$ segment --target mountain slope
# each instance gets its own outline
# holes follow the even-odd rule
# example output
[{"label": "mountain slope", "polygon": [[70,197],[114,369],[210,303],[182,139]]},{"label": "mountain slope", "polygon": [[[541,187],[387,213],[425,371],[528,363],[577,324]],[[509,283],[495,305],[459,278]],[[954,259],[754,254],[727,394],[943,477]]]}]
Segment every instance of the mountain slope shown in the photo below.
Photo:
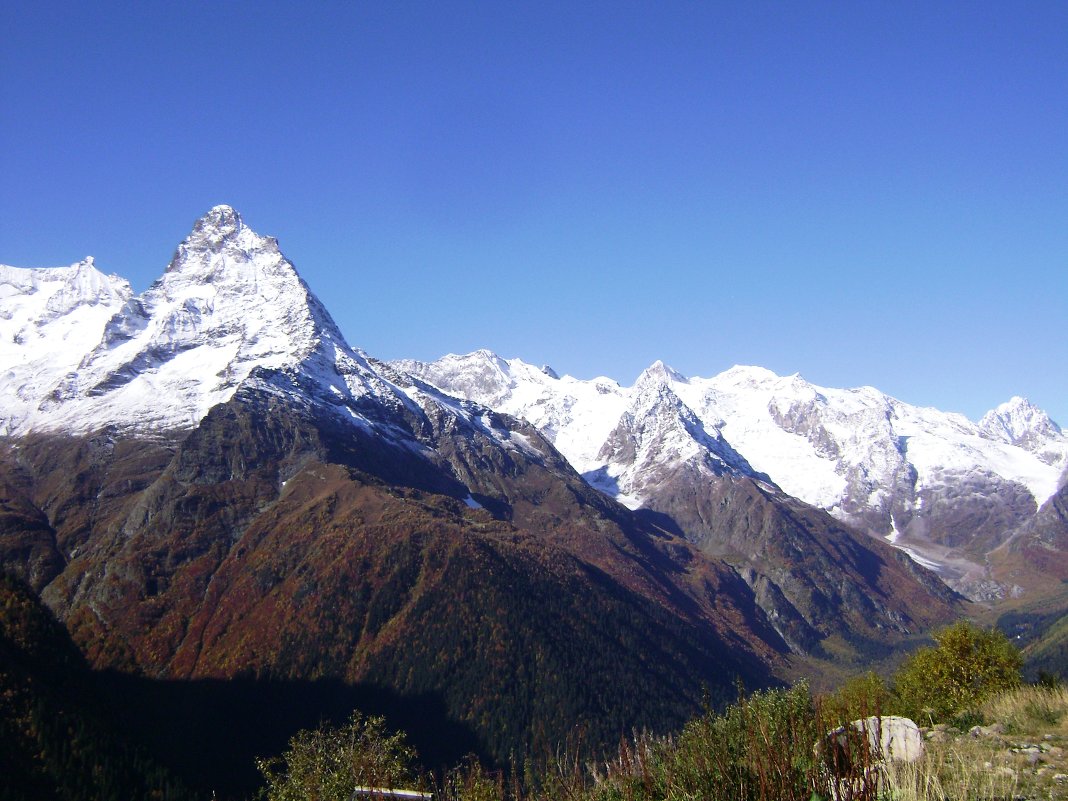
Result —
[{"label": "mountain slope", "polygon": [[0,771],[5,800],[83,799],[97,801],[137,797],[196,798],[127,736],[99,698],[100,688],[64,629],[23,583],[0,573],[0,743]]},{"label": "mountain slope", "polygon": [[[86,432],[109,426],[144,434],[190,429],[215,405],[231,399],[239,387],[259,386],[266,391],[287,395],[292,403],[309,405],[371,425],[363,413],[385,407],[391,413],[415,405],[369,366],[363,353],[349,348],[332,319],[280,251],[274,239],[253,233],[231,207],[217,206],[200,219],[178,249],[162,277],[138,297],[131,296],[126,282],[92,273],[89,283],[121,287],[93,306],[102,310],[84,320],[55,317],[50,307],[54,298],[84,295],[82,275],[91,270],[91,261],[77,267],[77,280],[62,273],[45,281],[46,272],[3,268],[9,286],[0,317],[13,316],[39,336],[15,336],[15,346],[0,355],[0,370],[7,371],[0,388],[4,411],[3,430],[11,436],[36,431]],[[25,287],[31,285],[63,284],[45,306],[27,303]],[[31,381],[26,381],[26,369],[10,373],[12,366],[37,365]],[[52,358],[54,349],[44,349],[62,337],[62,359]]]},{"label": "mountain slope", "polygon": [[[346,437],[343,431],[240,398],[214,410],[186,439],[171,448],[115,441],[110,453],[143,461],[145,447],[171,456],[147,487],[109,508],[90,501],[88,537],[80,515],[52,514],[58,543],[81,542],[68,564],[42,591],[96,667],[115,667],[157,677],[206,678],[248,675],[275,679],[336,678],[405,694],[439,693],[452,719],[473,725],[488,752],[500,758],[533,745],[538,725],[546,738],[564,736],[575,719],[588,719],[597,742],[609,742],[634,724],[659,728],[678,724],[699,705],[703,686],[724,697],[736,675],[756,684],[767,682],[781,646],[735,573],[670,537],[655,537],[583,486],[535,475],[511,491],[511,523],[435,490],[432,471],[400,484],[371,472],[393,459],[377,442]],[[32,479],[19,502],[46,506],[54,496],[54,454],[63,454],[67,471],[86,476],[81,498],[128,471],[124,460],[105,460],[94,469],[76,456],[92,449],[49,435],[20,443],[5,455]]]},{"label": "mountain slope", "polygon": [[[5,436],[0,441],[0,564],[26,579],[65,624],[94,667],[165,681],[331,682],[388,698],[430,699],[451,728],[470,732],[484,753],[502,760],[563,739],[583,720],[591,748],[609,744],[634,727],[666,730],[692,716],[706,696],[722,701],[734,692],[736,677],[754,687],[797,675],[833,640],[834,652],[856,658],[907,643],[960,610],[951,592],[888,546],[876,544],[787,497],[727,439],[728,425],[701,410],[681,376],[657,364],[632,394],[608,382],[569,382],[529,367],[531,401],[544,398],[546,420],[530,422],[450,394],[421,377],[352,349],[272,239],[253,233],[232,208],[219,205],[198,221],[159,280],[137,296],[120,280],[72,269],[56,277],[8,268],[0,316],[34,332],[0,354],[0,398]],[[82,329],[50,312],[39,287],[72,284],[65,307],[91,310]],[[489,357],[476,380],[492,391],[506,372]],[[681,513],[686,496],[696,496],[702,529]],[[634,512],[591,485],[591,481],[638,506]],[[62,359],[41,345],[60,338]],[[568,385],[576,398],[554,394],[555,382]],[[560,454],[553,440],[586,455]]]}]

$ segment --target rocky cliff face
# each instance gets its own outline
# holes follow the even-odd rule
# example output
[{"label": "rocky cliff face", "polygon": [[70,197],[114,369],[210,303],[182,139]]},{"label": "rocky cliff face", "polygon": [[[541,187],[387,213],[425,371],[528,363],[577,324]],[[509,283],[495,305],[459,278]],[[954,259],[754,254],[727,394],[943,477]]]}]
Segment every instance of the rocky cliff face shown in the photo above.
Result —
[{"label": "rocky cliff face", "polygon": [[1063,433],[1058,425],[1050,419],[1047,413],[1025,399],[1017,396],[987,413],[979,422],[978,427],[989,438],[1020,447],[1035,454],[1044,462],[1053,466],[1064,463],[1064,454],[1059,445],[1063,440]]}]

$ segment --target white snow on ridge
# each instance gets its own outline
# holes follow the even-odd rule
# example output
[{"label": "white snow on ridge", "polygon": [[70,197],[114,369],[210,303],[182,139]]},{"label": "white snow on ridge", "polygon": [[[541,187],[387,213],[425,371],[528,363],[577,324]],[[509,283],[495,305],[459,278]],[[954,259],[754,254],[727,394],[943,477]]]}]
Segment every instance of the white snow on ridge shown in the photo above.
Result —
[{"label": "white snow on ridge", "polygon": [[825,508],[832,508],[846,486],[844,478],[836,472],[835,461],[815,455],[808,441],[775,425],[768,410],[774,400],[782,404],[784,399],[804,403],[814,400],[815,392],[798,384],[793,377],[782,378],[763,368],[735,367],[713,379],[691,378],[686,386],[676,388],[688,405],[703,419],[723,420],[722,434],[747,459],[754,469],[771,477],[786,493]]},{"label": "white snow on ridge", "polygon": [[448,393],[458,395],[510,415],[524,418],[538,429],[581,474],[599,467],[598,452],[625,408],[626,399],[616,382],[603,378],[581,381],[570,376],[554,377],[541,369],[517,359],[503,360],[485,349],[464,356],[448,355],[433,363],[433,369],[413,360],[399,360],[392,363],[399,369],[424,380]]},{"label": "white snow on ridge", "polygon": [[1041,505],[1057,490],[1060,470],[1056,466],[1044,463],[1037,455],[1025,449],[985,438],[974,423],[955,431],[939,425],[934,410],[920,410],[926,414],[915,416],[905,413],[896,428],[899,435],[907,438],[907,453],[909,461],[918,471],[918,487],[937,486],[942,483],[936,476],[947,472],[961,474],[983,470],[1024,485],[1035,498],[1036,504]]},{"label": "white snow on ridge", "polygon": [[253,233],[230,206],[217,206],[197,222],[161,278],[137,297],[125,280],[99,272],[90,259],[61,269],[0,268],[0,436],[50,430],[88,431],[112,424],[149,433],[193,428],[214,405],[229,400],[240,387],[249,386],[334,412],[356,425],[421,452],[426,448],[392,412],[410,421],[425,413],[445,429],[468,427],[510,449],[538,456],[540,445],[468,401],[529,421],[596,487],[635,509],[678,469],[697,476],[734,472],[771,480],[789,494],[847,519],[860,512],[874,532],[921,512],[921,491],[935,492],[965,478],[980,489],[1011,481],[1026,487],[1039,505],[1053,494],[1068,468],[1068,438],[1044,412],[1018,397],[990,412],[977,424],[955,414],[908,405],[871,388],[829,389],[758,367],[738,366],[710,378],[687,378],[661,362],[654,363],[628,388],[606,377],[582,380],[484,350],[427,363],[400,360],[389,367],[348,346],[329,314],[278,249],[276,240]]},{"label": "white snow on ridge", "polygon": [[[229,399],[255,366],[278,369],[306,358],[320,341],[317,323],[310,315],[306,290],[273,241],[253,233],[229,207],[216,207],[197,223],[192,233],[182,244],[164,275],[139,297],[131,298],[111,315],[99,338],[84,343],[77,365],[52,387],[44,387],[43,401],[25,423],[32,429],[88,430],[107,423],[131,423],[143,428],[186,428],[202,418],[212,406]],[[50,327],[53,323],[45,317],[37,325]]]},{"label": "white snow on ridge", "polygon": [[108,321],[133,294],[128,282],[116,276],[106,276],[95,268],[92,257],[65,268],[19,268],[0,265],[0,384],[6,389],[0,409],[0,435],[10,433],[30,417],[45,394],[65,376],[75,371],[87,348],[98,342]]},{"label": "white snow on ridge", "polygon": [[1050,419],[1046,413],[1022,397],[1014,397],[990,411],[980,420],[979,427],[986,435],[1008,443],[1030,445],[1036,436],[1049,437],[1062,433],[1060,427]]}]

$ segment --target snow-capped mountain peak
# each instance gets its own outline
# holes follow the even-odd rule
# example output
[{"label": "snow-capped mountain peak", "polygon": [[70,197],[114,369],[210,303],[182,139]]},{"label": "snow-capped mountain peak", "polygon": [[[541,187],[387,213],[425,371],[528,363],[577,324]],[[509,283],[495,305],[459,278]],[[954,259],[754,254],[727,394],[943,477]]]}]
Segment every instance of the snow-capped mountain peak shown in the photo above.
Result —
[{"label": "snow-capped mountain peak", "polygon": [[[331,317],[280,251],[275,239],[256,234],[230,206],[216,206],[195,223],[162,276],[140,295],[134,297],[126,281],[104,278],[89,262],[58,270],[19,271],[8,268],[0,277],[9,288],[3,301],[12,309],[5,322],[16,319],[51,341],[68,327],[49,312],[49,303],[77,291],[79,297],[93,297],[100,310],[90,319],[78,320],[76,339],[65,338],[40,359],[34,356],[42,349],[24,341],[2,353],[0,433],[56,429],[86,431],[107,425],[159,432],[193,427],[212,406],[230,399],[239,387],[253,383],[356,417],[359,400],[368,394],[394,409],[413,403],[405,394],[378,375],[360,352],[350,349]],[[36,296],[44,286],[61,285],[44,305]],[[35,370],[10,370],[33,356]]]},{"label": "snow-capped mountain peak", "polygon": [[249,231],[239,213],[229,205],[221,204],[214,207],[195,222],[192,231],[187,242],[194,242],[211,247],[218,248],[227,240],[231,240],[243,231]]},{"label": "snow-capped mountain peak", "polygon": [[722,383],[736,385],[748,385],[753,386],[781,380],[781,377],[769,369],[752,365],[735,365],[717,376],[718,380]]},{"label": "snow-capped mountain peak", "polygon": [[447,392],[513,415],[523,417],[541,431],[580,473],[602,466],[596,455],[626,409],[626,398],[616,381],[602,377],[586,381],[567,376],[560,377],[518,359],[504,359],[489,350],[479,350],[465,355],[449,354],[434,362],[400,360],[393,362],[396,367]]},{"label": "snow-capped mountain peak", "polygon": [[657,360],[642,372],[636,381],[635,386],[642,386],[650,384],[655,384],[686,383],[687,379],[680,373],[660,360]]},{"label": "snow-capped mountain peak", "polygon": [[[95,267],[94,258],[90,256],[65,268],[20,268],[0,265],[0,320],[12,320],[21,308],[53,319],[68,313],[80,306],[106,305],[116,300],[123,301],[133,294],[128,282],[114,275],[107,276]],[[35,296],[35,300],[26,303],[20,299]]]},{"label": "snow-capped mountain peak", "polygon": [[[496,404],[502,400],[515,385],[510,363],[487,349],[481,349],[465,355],[449,354],[437,362],[443,374],[448,375],[450,383],[461,380],[471,383],[471,395],[494,398]],[[410,371],[436,385],[432,377],[422,374],[417,371]],[[405,362],[397,362],[398,366],[406,370],[409,365]]]},{"label": "snow-capped mountain peak", "polygon": [[217,206],[195,222],[191,232],[180,245],[162,277],[153,284],[146,293],[146,299],[153,301],[164,299],[168,301],[182,300],[192,296],[206,297],[230,292],[242,294],[254,311],[267,305],[297,307],[309,305],[310,293],[293,266],[281,253],[274,238],[259,235],[245,225],[240,216],[230,206]]},{"label": "snow-capped mountain peak", "polygon": [[[281,415],[287,421],[344,443],[371,470],[384,470],[388,479],[428,481],[440,490],[466,494],[468,505],[479,506],[473,492],[495,499],[499,490],[485,465],[531,466],[558,472],[563,462],[532,427],[443,393],[349,346],[330,315],[271,238],[255,233],[230,206],[217,206],[197,220],[159,279],[137,296],[124,280],[102,276],[89,261],[61,269],[31,270],[0,268],[0,333],[11,344],[0,349],[0,436],[20,437],[32,433],[85,435],[99,433],[178,442],[194,436],[214,408],[219,413],[206,424],[227,429],[233,417]],[[513,385],[512,366],[489,353],[468,357],[504,386]],[[543,383],[559,381],[542,371],[517,365],[525,383],[534,375]]]},{"label": "snow-capped mountain peak", "polygon": [[992,439],[1031,449],[1040,448],[1051,440],[1063,436],[1060,427],[1042,410],[1023,397],[1015,396],[986,413],[979,423],[979,428]]},{"label": "snow-capped mountain peak", "polygon": [[586,474],[594,485],[634,508],[642,505],[649,494],[670,481],[669,477],[681,471],[689,471],[692,475],[717,476],[728,474],[760,478],[746,461],[727,441],[715,423],[701,420],[672,388],[666,371],[644,372],[630,392],[630,404],[596,456],[604,465]]},{"label": "snow-capped mountain peak", "polygon": [[114,275],[106,275],[97,269],[90,257],[66,268],[21,268],[0,266],[0,372],[0,434],[10,433],[31,415],[42,398],[62,376],[76,370],[87,346],[98,338],[107,322],[134,294],[128,282]]}]

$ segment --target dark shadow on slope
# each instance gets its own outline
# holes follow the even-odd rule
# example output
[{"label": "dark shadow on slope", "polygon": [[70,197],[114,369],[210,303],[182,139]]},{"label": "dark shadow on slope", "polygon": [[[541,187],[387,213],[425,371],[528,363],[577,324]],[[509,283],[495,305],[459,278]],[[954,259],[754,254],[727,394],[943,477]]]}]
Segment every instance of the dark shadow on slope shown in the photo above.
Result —
[{"label": "dark shadow on slope", "polygon": [[633,512],[637,518],[645,523],[675,536],[685,539],[686,535],[681,526],[677,523],[673,517],[665,513],[646,508],[639,508]]},{"label": "dark shadow on slope", "polygon": [[367,715],[384,715],[389,729],[405,731],[425,768],[433,770],[457,764],[465,755],[482,751],[475,735],[469,727],[448,719],[442,699],[434,694],[405,697],[381,688],[349,685],[337,680],[296,681],[244,678],[225,680],[154,680],[111,671],[95,674],[102,693],[125,732],[190,785],[224,800],[250,798],[262,781],[253,759],[278,755],[286,749],[289,738],[299,730],[317,727],[321,723],[342,724],[355,708]]},{"label": "dark shadow on slope", "polygon": [[620,492],[618,479],[608,474],[607,469],[607,465],[592,471],[588,471],[581,474],[582,478],[593,488],[610,498],[617,498]]}]

